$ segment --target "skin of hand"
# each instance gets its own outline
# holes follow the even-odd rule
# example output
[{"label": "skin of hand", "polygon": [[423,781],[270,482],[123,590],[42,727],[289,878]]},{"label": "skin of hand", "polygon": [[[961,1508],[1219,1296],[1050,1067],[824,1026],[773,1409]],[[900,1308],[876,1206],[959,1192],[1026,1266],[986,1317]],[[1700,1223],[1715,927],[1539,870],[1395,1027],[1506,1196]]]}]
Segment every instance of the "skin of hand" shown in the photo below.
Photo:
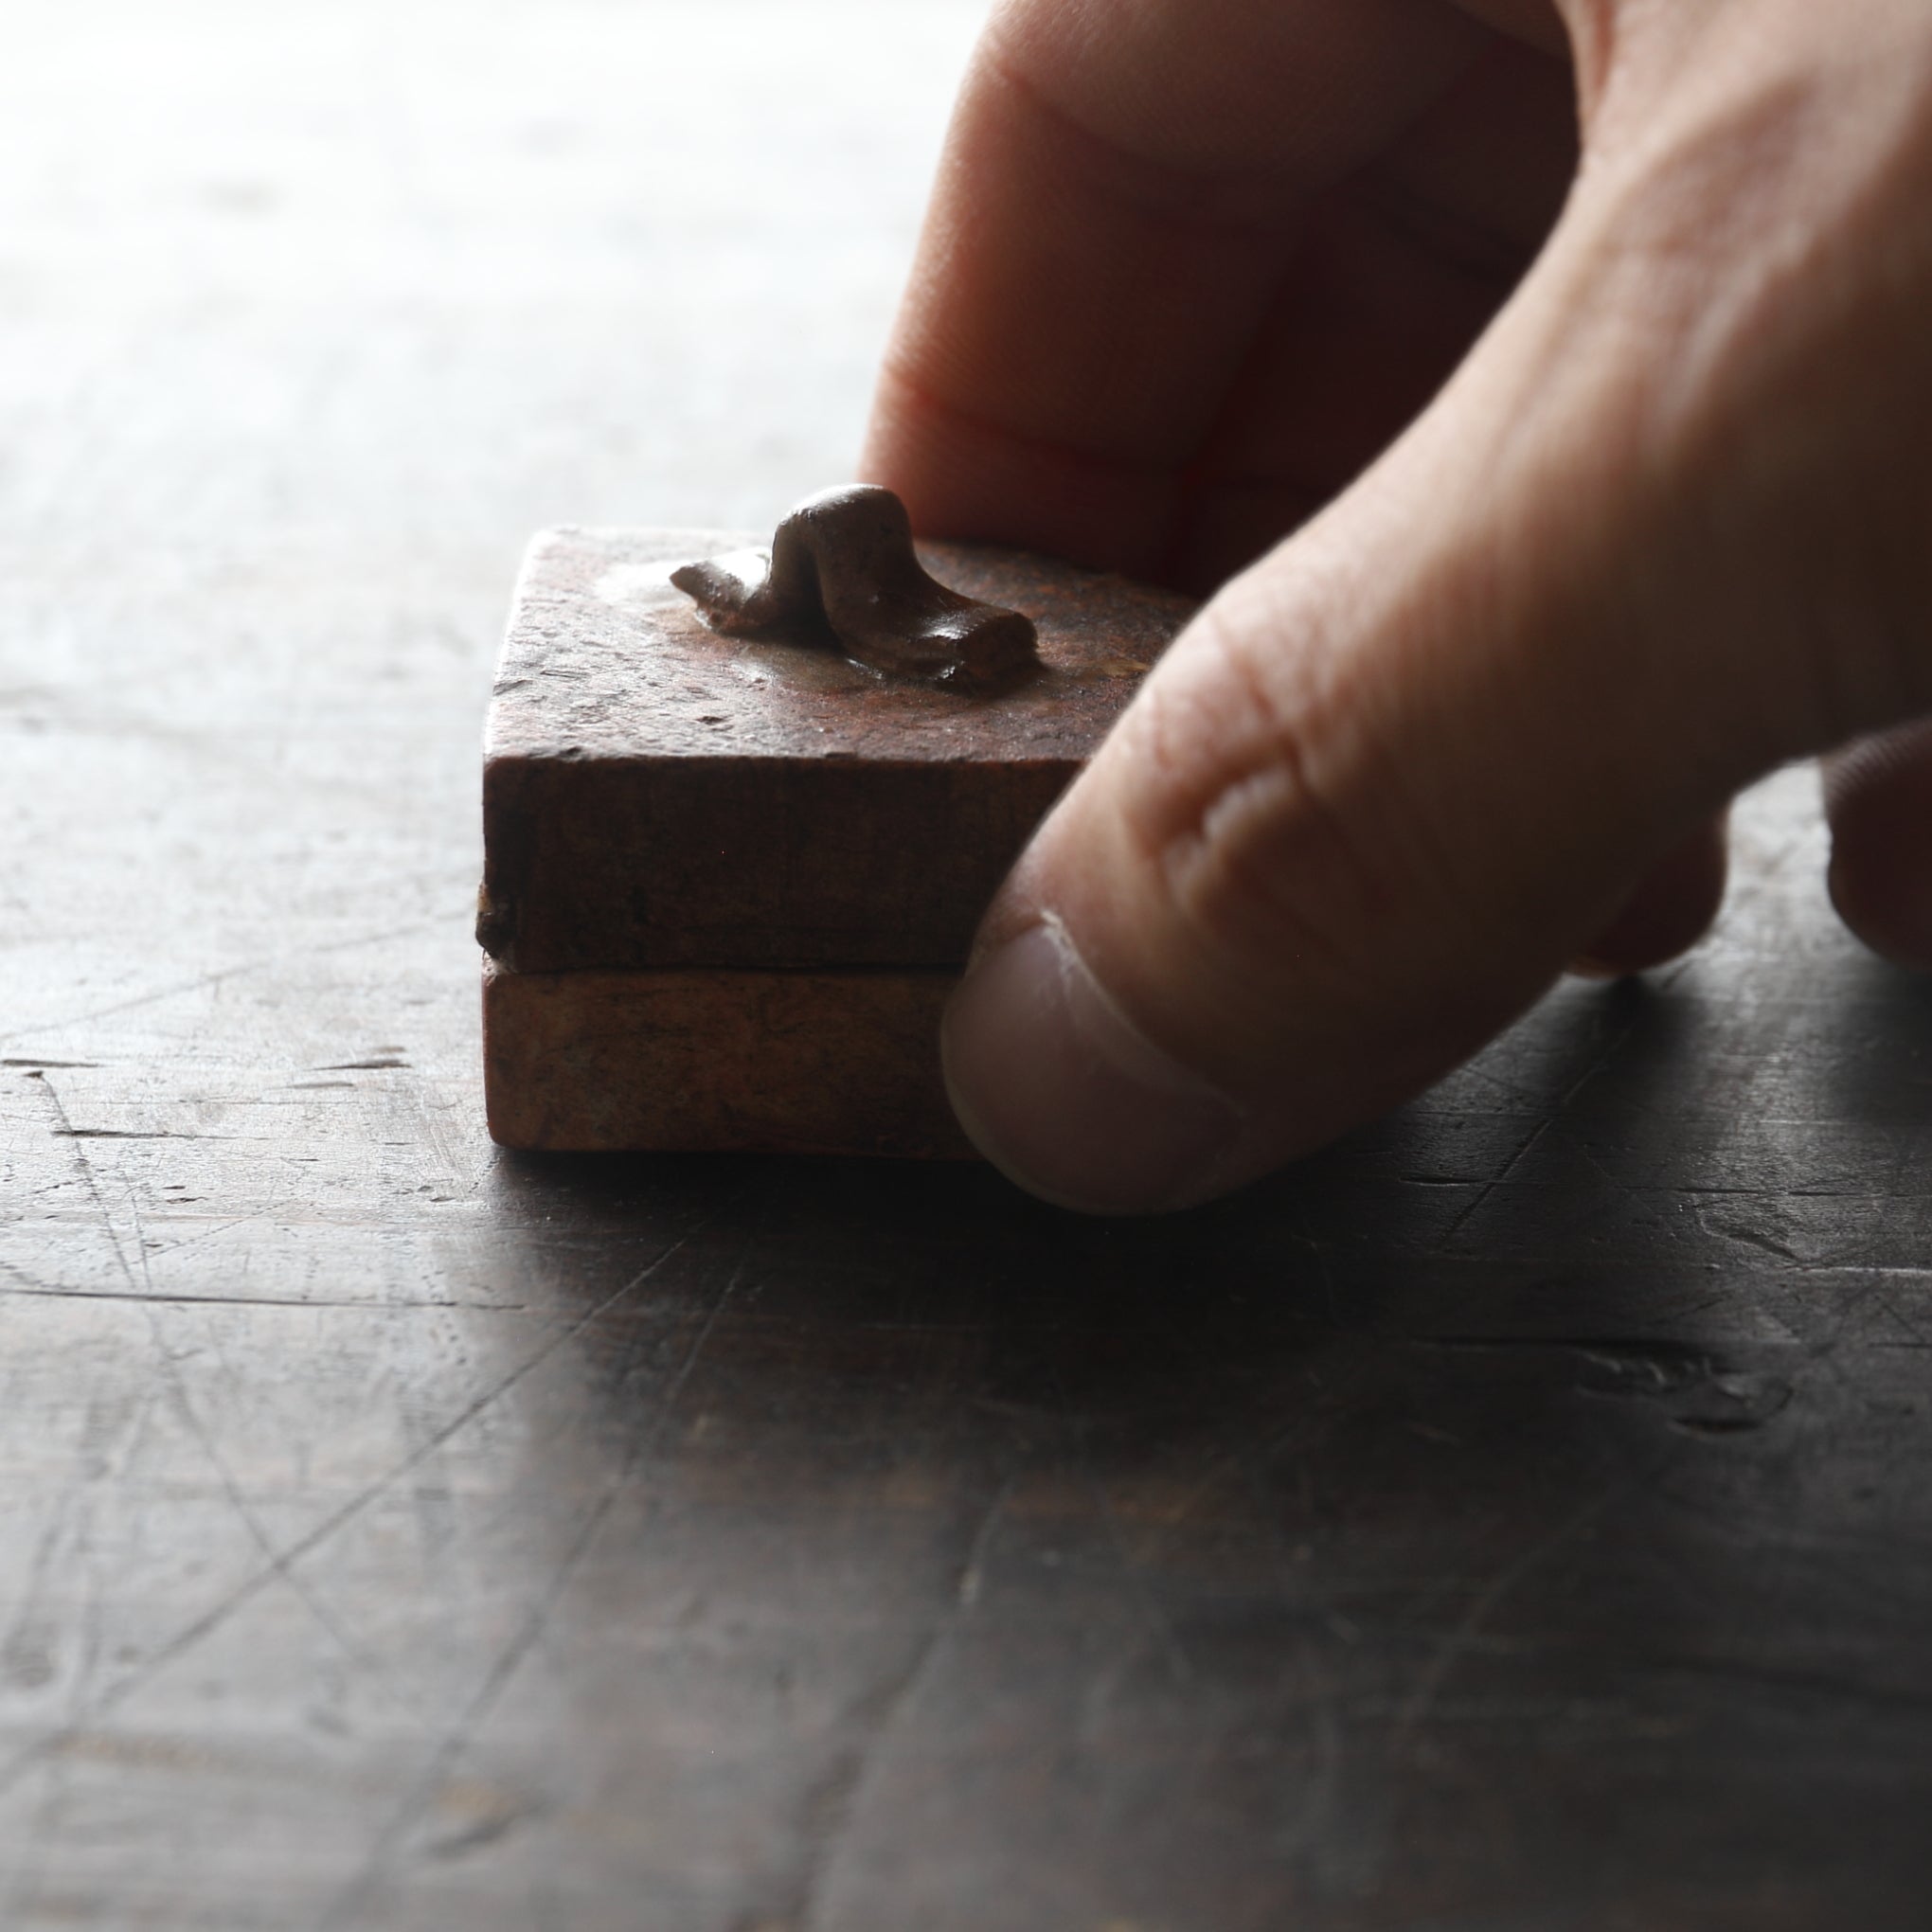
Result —
[{"label": "skin of hand", "polygon": [[874,408],[864,474],[901,492],[925,532],[1011,542],[1212,595],[1029,849],[989,912],[942,1035],[953,1102],[979,1147],[1029,1190],[1087,1211],[1156,1211],[1221,1195],[1420,1091],[1526,1009],[1569,966],[1614,974],[1658,963],[1695,940],[1722,899],[1727,800],[1783,760],[1826,753],[1834,900],[1867,943],[1905,964],[1931,967],[1932,649],[1932,9],[1916,0],[1003,0],[966,80]]}]

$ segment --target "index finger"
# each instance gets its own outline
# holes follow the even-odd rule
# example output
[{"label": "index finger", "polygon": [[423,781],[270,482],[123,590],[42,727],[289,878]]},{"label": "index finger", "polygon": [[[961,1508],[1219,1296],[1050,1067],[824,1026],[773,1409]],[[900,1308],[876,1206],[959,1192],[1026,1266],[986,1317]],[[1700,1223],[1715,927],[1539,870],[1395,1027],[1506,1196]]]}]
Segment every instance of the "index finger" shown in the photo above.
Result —
[{"label": "index finger", "polygon": [[1440,0],[1004,0],[976,47],[948,138],[911,279],[880,376],[863,472],[902,493],[921,531],[1041,546],[1095,565],[1157,575],[1171,543],[1187,475],[1282,282],[1301,215],[1313,197],[1366,162],[1455,82],[1483,48],[1488,31]]}]

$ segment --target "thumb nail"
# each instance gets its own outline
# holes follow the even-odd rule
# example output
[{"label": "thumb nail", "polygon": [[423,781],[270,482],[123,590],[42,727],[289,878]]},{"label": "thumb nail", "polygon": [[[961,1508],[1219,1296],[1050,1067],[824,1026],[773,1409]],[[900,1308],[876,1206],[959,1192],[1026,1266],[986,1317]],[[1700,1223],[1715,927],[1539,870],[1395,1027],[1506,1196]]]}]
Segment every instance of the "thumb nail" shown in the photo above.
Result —
[{"label": "thumb nail", "polygon": [[1185,1205],[1211,1194],[1216,1169],[1243,1125],[1243,1111],[1220,1092],[1144,1037],[1094,977],[1061,922],[1049,916],[975,959],[948,1007],[940,1034],[948,1093],[963,1128],[984,1154],[1023,1188],[1057,1205],[1093,1213],[1148,1212]]}]

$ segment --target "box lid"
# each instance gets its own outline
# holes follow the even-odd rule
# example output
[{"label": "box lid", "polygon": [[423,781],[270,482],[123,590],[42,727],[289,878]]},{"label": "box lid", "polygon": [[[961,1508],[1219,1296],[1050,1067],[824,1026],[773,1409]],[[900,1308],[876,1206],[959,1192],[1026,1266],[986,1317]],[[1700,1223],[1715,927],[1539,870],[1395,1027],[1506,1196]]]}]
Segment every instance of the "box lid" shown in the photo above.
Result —
[{"label": "box lid", "polygon": [[1021,552],[936,543],[918,546],[932,574],[975,598],[1017,608],[1036,622],[1042,671],[991,698],[877,674],[820,647],[719,635],[668,580],[676,564],[754,546],[756,538],[714,530],[561,528],[535,539],[519,582],[490,711],[484,762],[485,869],[477,938],[498,962],[521,972],[664,966],[950,965],[961,962],[981,912],[1035,825],[1098,743],[1193,606],[1178,597]]}]

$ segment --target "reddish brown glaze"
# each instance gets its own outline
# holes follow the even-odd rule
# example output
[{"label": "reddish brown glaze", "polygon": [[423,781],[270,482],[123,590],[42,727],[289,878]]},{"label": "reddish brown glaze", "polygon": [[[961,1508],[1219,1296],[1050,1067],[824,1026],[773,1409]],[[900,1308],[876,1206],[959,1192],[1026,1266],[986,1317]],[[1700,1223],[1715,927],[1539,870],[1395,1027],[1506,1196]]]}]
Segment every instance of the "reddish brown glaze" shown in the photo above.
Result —
[{"label": "reddish brown glaze", "polygon": [[976,600],[934,580],[915,552],[908,514],[898,496],[880,486],[855,485],[830,489],[799,504],[776,528],[764,578],[751,583],[722,561],[700,561],[672,572],[671,581],[692,598],[714,628],[727,635],[788,635],[800,642],[830,642],[853,660],[887,675],[926,680],[967,690],[989,691],[1006,687],[1037,665],[1035,625],[1017,611]]},{"label": "reddish brown glaze", "polygon": [[970,598],[1025,612],[1037,628],[1039,669],[993,697],[925,680],[876,675],[832,648],[806,649],[783,638],[721,635],[669,580],[691,557],[757,558],[756,538],[726,530],[556,530],[538,539],[520,585],[491,713],[484,779],[486,873],[478,939],[497,960],[526,972],[669,967],[958,967],[984,905],[1045,813],[1101,740],[1192,607],[1169,594],[1022,552],[944,544],[919,546],[924,567]]}]

